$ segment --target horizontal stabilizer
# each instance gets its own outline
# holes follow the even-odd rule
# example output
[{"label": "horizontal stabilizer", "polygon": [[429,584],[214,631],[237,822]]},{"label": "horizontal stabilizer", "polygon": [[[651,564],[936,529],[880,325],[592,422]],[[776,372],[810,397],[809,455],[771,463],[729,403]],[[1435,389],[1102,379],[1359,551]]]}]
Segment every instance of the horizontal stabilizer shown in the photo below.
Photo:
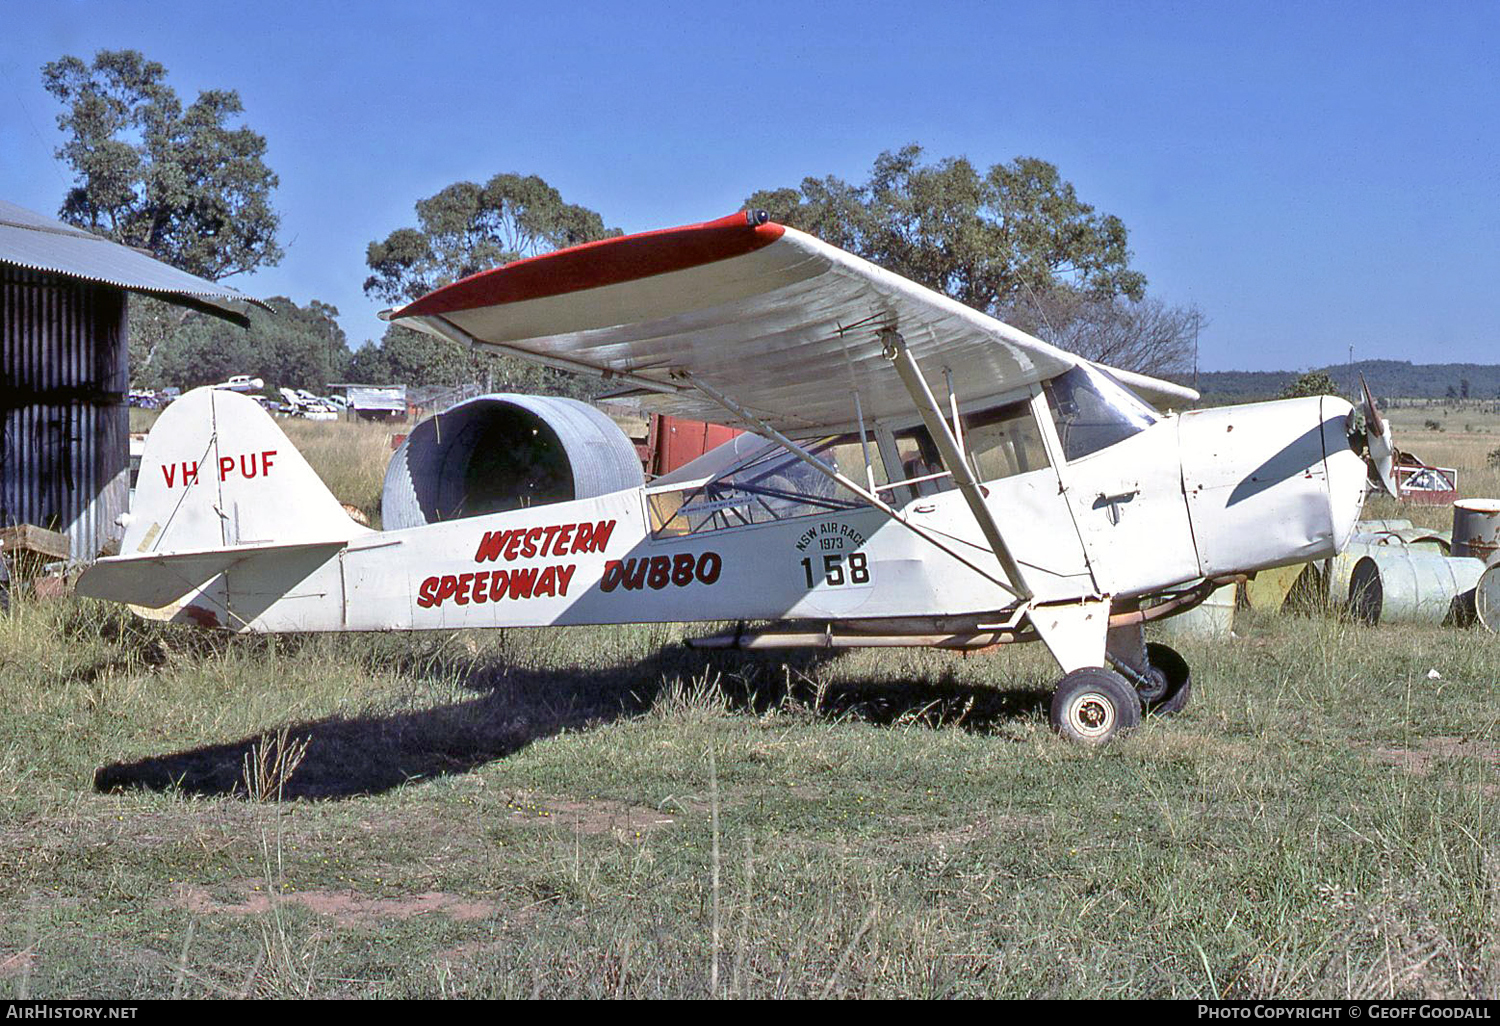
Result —
[{"label": "horizontal stabilizer", "polygon": [[[77,582],[77,593],[90,597],[126,603],[148,609],[161,609],[189,597],[222,574],[259,557],[292,557],[292,563],[320,563],[333,556],[348,543],[343,540],[247,546],[185,553],[123,555],[99,560],[87,569]],[[287,580],[287,588],[297,581]]]}]

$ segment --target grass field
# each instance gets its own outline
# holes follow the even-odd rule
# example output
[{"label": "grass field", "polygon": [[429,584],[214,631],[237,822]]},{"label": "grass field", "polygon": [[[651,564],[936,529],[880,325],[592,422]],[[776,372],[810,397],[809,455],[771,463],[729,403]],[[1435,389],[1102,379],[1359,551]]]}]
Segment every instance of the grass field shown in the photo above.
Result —
[{"label": "grass field", "polygon": [[[1365,629],[1330,616],[1242,613],[1234,640],[1184,644],[1195,673],[1194,704],[1098,752],[1063,743],[1046,728],[1046,700],[1057,671],[1038,646],[969,657],[925,651],[863,651],[832,658],[717,656],[683,650],[684,629],[671,626],[419,635],[233,638],[142,622],[103,604],[72,599],[22,604],[0,622],[0,996],[500,996],[1493,997],[1500,993],[1500,742],[1496,731],[1500,644],[1485,632],[1419,627]],[[1489,439],[1452,428],[1434,433],[1486,493]]]}]

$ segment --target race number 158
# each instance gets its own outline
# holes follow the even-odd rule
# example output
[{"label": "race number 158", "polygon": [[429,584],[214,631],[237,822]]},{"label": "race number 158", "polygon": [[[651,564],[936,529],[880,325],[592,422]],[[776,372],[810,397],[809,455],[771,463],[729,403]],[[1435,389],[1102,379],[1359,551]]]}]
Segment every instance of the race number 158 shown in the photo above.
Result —
[{"label": "race number 158", "polygon": [[818,583],[817,576],[820,570],[824,583],[831,587],[868,584],[870,580],[870,574],[865,553],[855,552],[846,556],[842,554],[829,554],[822,557],[821,568],[817,567],[812,558],[805,558],[800,562],[805,574],[807,587],[812,589]]}]

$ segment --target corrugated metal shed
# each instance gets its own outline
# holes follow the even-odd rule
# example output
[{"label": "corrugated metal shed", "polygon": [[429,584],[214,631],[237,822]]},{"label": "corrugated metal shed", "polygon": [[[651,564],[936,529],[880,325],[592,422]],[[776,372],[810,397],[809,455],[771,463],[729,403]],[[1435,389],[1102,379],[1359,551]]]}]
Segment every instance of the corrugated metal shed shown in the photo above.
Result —
[{"label": "corrugated metal shed", "polygon": [[168,301],[197,308],[246,326],[249,305],[263,305],[234,289],[188,274],[145,254],[0,199],[0,261],[33,270],[58,273],[157,296]]},{"label": "corrugated metal shed", "polygon": [[0,264],[0,432],[0,525],[31,524],[68,534],[74,557],[90,559],[109,538],[119,534],[113,522],[127,505],[128,411],[122,398],[127,388],[125,295],[120,289]]},{"label": "corrugated metal shed", "polygon": [[0,200],[0,526],[27,523],[67,533],[74,559],[90,560],[120,533],[114,521],[128,503],[128,336],[126,291],[140,292],[244,324],[252,300],[233,289],[181,272],[145,255]]},{"label": "corrugated metal shed", "polygon": [[407,410],[407,388],[403,385],[395,386],[347,386],[346,393],[352,410],[358,413],[387,415],[405,417]]}]

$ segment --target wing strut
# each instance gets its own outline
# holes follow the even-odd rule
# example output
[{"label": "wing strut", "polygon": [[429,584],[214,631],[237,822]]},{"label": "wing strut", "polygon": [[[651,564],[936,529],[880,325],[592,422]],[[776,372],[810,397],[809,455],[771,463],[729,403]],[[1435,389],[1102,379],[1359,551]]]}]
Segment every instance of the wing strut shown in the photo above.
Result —
[{"label": "wing strut", "polygon": [[676,371],[675,375],[686,381],[703,394],[741,420],[754,426],[756,431],[772,439],[784,448],[897,523],[912,531],[925,541],[967,566],[1010,594],[1022,600],[1030,599],[1030,592],[1023,594],[1017,587],[984,570],[947,546],[930,532],[909,521],[900,513],[871,491],[858,484],[765,422],[713,387],[687,371]]},{"label": "wing strut", "polygon": [[890,327],[881,331],[885,357],[891,360],[918,409],[946,467],[965,498],[975,519],[1009,580],[1015,583],[1014,593],[1025,600],[1034,594],[1027,584],[1019,566],[1006,545],[999,527],[985,502],[984,495],[963,454],[962,448],[943,416],[940,408],[900,333]]}]

